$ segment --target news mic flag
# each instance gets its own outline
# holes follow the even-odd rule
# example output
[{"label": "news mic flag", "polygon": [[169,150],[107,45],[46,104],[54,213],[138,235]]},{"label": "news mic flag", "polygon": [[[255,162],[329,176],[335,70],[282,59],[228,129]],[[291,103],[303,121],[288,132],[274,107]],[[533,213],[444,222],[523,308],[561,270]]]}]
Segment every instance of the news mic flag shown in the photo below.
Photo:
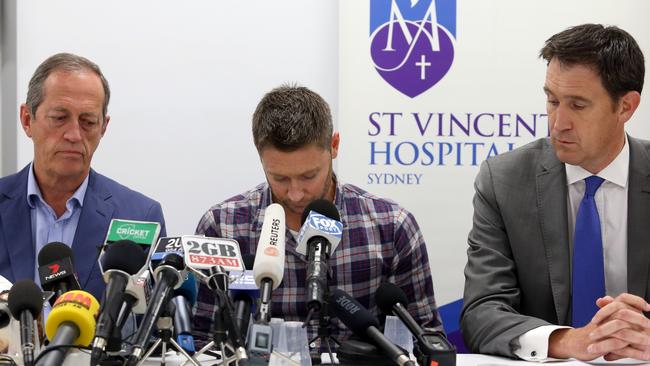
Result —
[{"label": "news mic flag", "polygon": [[39,277],[43,290],[55,292],[55,297],[50,299],[51,304],[59,296],[68,291],[81,289],[73,267],[73,253],[71,248],[65,244],[60,242],[52,242],[45,245],[38,254]]},{"label": "news mic flag", "polygon": [[191,235],[182,236],[182,243],[184,251],[184,260],[187,267],[194,270],[209,269],[215,266],[221,266],[224,271],[244,271],[243,262],[239,245],[235,240],[231,239],[219,238]]},{"label": "news mic flag", "polygon": [[299,233],[296,250],[299,253],[303,255],[307,255],[307,242],[313,237],[320,236],[326,239],[331,244],[330,253],[334,252],[338,245],[342,237],[343,226],[339,219],[339,214],[328,213],[324,214],[310,208],[311,204],[305,209],[306,217],[303,212],[303,224]]}]

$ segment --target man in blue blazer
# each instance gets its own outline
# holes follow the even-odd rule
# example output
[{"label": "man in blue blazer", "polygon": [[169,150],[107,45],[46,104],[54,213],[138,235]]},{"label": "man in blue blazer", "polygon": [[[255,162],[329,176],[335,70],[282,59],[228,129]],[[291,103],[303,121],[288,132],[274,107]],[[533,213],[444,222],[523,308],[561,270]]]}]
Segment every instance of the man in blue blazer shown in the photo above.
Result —
[{"label": "man in blue blazer", "polygon": [[100,299],[105,285],[97,263],[98,249],[104,240],[112,218],[159,222],[162,226],[161,235],[165,234],[164,217],[159,203],[96,172],[90,168],[92,156],[105,132],[110,119],[107,113],[110,91],[108,83],[96,64],[80,56],[62,53],[50,57],[39,66],[30,80],[26,103],[20,106],[21,125],[27,136],[32,139],[34,148],[34,161],[17,173],[0,179],[0,275],[13,282],[27,277],[38,281],[37,268],[37,254],[48,242],[59,241],[71,246],[74,256],[74,266],[81,288]]}]

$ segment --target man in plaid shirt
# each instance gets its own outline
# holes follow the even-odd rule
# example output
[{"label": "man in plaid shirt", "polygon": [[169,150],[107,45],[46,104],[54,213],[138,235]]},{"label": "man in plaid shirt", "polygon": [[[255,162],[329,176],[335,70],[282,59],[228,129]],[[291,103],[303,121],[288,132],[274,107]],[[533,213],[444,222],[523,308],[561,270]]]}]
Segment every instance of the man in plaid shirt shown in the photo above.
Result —
[{"label": "man in plaid shirt", "polygon": [[[374,196],[357,187],[339,182],[332,168],[332,160],[337,156],[340,138],[338,132],[334,134],[329,106],[319,95],[304,87],[282,86],[267,93],[258,105],[253,117],[254,142],[260,156],[267,181],[249,191],[231,198],[210,208],[200,220],[196,233],[212,237],[231,238],[237,240],[243,255],[248,253],[255,254],[266,207],[273,203],[279,203],[284,207],[287,223],[285,268],[282,282],[272,295],[272,316],[291,320],[304,321],[307,315],[306,294],[307,258],[296,251],[296,239],[301,226],[301,216],[306,206],[315,199],[323,198],[333,202],[340,213],[343,230],[342,240],[329,259],[330,273],[328,280],[330,291],[336,288],[344,290],[375,314],[380,315],[374,296],[377,289],[384,281],[394,283],[404,291],[409,299],[408,310],[420,326],[443,329],[436,306],[426,246],[418,225],[413,215],[394,202]],[[211,341],[211,324],[214,317],[214,296],[208,286],[200,285],[194,324],[194,336],[201,344]],[[335,318],[330,328],[334,337],[339,340],[347,339],[351,332]],[[310,340],[317,334],[318,321],[312,321],[308,328]]]}]

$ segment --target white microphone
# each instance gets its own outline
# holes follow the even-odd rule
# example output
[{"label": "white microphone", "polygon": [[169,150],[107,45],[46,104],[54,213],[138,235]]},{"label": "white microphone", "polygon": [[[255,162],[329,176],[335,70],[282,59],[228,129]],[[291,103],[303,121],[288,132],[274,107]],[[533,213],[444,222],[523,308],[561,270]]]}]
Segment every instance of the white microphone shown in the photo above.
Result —
[{"label": "white microphone", "polygon": [[286,220],[284,209],[280,204],[274,203],[267,207],[264,214],[264,219],[257,248],[253,269],[253,274],[256,284],[261,290],[260,305],[257,310],[257,320],[268,323],[271,317],[270,311],[271,303],[271,291],[277,288],[282,281],[284,272],[285,252],[285,242]]}]

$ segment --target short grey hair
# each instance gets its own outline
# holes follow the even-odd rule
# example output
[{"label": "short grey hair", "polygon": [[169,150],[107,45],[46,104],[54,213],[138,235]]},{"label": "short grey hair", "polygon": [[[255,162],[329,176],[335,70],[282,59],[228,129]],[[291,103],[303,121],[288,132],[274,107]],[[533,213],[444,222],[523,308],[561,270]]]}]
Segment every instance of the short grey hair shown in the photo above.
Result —
[{"label": "short grey hair", "polygon": [[321,96],[305,87],[294,85],[286,84],[272,90],[265,95],[259,103],[253,115],[252,131],[255,145],[259,153],[266,147],[270,146],[282,151],[293,151],[311,144],[315,144],[323,149],[330,150],[333,128],[331,112],[329,106]]},{"label": "short grey hair", "polygon": [[31,114],[35,115],[37,109],[44,99],[44,90],[43,85],[50,74],[57,70],[74,71],[88,70],[93,72],[100,78],[104,92],[104,99],[102,113],[103,122],[106,120],[107,110],[110,97],[110,90],[108,82],[102,73],[98,65],[86,58],[69,53],[58,53],[48,58],[38,66],[29,83],[26,101],[26,104]]}]

